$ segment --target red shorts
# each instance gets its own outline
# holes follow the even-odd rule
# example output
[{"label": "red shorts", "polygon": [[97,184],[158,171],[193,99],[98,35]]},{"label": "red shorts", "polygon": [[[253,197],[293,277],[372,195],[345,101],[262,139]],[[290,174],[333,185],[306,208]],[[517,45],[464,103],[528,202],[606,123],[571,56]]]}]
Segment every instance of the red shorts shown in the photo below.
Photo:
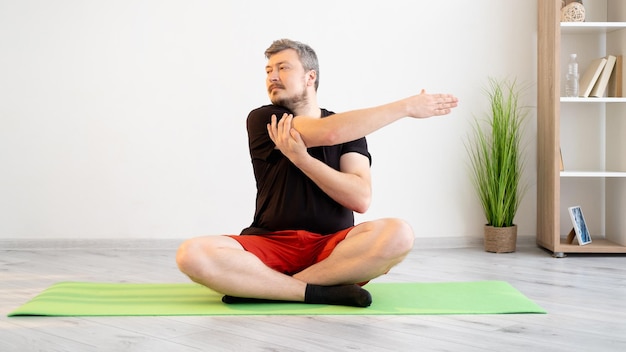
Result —
[{"label": "red shorts", "polygon": [[228,235],[232,238],[239,242],[245,250],[255,255],[264,263],[271,268],[282,273],[289,275],[293,275],[316,263],[326,259],[340,242],[345,239],[348,233],[354,227],[350,227],[334,234],[326,235],[322,235],[302,230],[290,230],[280,231],[259,235]]}]

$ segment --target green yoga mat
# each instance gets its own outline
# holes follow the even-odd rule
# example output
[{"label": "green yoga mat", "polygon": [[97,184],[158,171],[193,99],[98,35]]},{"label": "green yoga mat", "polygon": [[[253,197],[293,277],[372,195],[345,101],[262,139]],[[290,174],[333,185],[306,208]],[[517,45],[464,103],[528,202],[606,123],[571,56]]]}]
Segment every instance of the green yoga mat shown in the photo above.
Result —
[{"label": "green yoga mat", "polygon": [[485,314],[546,313],[543,309],[506,282],[498,281],[481,281],[475,282],[432,283],[371,283],[366,286],[373,298],[372,306],[365,308],[295,303],[252,303],[226,304],[221,302],[222,295],[197,284],[142,284],[66,282],[55,284],[33,299],[9,314],[8,316],[36,315],[41,316],[161,316],[184,315],[406,315]]}]

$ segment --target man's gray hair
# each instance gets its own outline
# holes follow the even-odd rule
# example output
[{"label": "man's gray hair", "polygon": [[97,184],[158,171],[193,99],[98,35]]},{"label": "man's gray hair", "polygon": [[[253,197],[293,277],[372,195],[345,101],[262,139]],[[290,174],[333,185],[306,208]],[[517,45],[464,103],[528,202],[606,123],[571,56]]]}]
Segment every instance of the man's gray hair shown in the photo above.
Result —
[{"label": "man's gray hair", "polygon": [[316,53],[309,45],[288,39],[280,39],[273,42],[269,48],[265,52],[266,59],[268,59],[273,55],[284,50],[291,49],[295,50],[297,53],[304,69],[306,71],[314,70],[316,73],[315,90],[317,90],[319,83],[319,65]]}]

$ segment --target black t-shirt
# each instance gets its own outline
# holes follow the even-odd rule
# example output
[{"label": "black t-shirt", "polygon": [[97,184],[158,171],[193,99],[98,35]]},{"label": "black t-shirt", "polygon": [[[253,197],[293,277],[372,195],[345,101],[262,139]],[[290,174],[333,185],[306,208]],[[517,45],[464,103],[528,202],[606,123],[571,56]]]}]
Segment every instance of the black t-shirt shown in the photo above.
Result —
[{"label": "black t-shirt", "polygon": [[[256,208],[253,222],[250,227],[243,230],[241,234],[260,234],[272,231],[287,230],[303,230],[323,234],[330,234],[354,225],[354,214],[351,210],[341,205],[328,196],[312,181],[275,147],[267,131],[267,125],[274,113],[279,120],[284,113],[292,113],[281,106],[267,105],[251,111],[247,119],[247,125],[250,153],[257,187]],[[355,152],[365,155],[371,160],[365,137],[354,141],[334,146],[313,147],[308,149],[309,154],[335,169],[339,170],[341,156],[346,153]],[[322,118],[334,114],[322,108]]]}]

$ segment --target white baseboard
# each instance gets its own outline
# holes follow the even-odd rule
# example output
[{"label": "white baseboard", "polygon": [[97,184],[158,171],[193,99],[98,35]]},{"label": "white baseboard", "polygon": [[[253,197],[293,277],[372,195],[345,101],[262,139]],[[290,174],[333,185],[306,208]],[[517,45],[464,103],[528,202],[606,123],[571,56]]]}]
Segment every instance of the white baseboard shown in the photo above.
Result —
[{"label": "white baseboard", "polygon": [[[0,239],[0,250],[61,250],[101,249],[164,250],[176,250],[184,239]],[[417,237],[415,240],[414,248],[418,249],[453,248],[462,248],[481,247],[484,239],[475,237]],[[532,246],[536,246],[536,242],[535,237],[529,236],[518,236],[517,245],[521,247]]]},{"label": "white baseboard", "polygon": [[[416,238],[414,248],[434,249],[441,248],[443,249],[448,248],[464,248],[483,247],[483,237],[422,237],[420,238]],[[518,236],[517,241],[517,246],[520,247],[536,246],[536,239],[532,236]]]},{"label": "white baseboard", "polygon": [[183,240],[179,239],[0,239],[0,250],[46,250],[61,249],[66,250],[79,249],[136,249],[155,250],[170,249],[175,250]]}]

